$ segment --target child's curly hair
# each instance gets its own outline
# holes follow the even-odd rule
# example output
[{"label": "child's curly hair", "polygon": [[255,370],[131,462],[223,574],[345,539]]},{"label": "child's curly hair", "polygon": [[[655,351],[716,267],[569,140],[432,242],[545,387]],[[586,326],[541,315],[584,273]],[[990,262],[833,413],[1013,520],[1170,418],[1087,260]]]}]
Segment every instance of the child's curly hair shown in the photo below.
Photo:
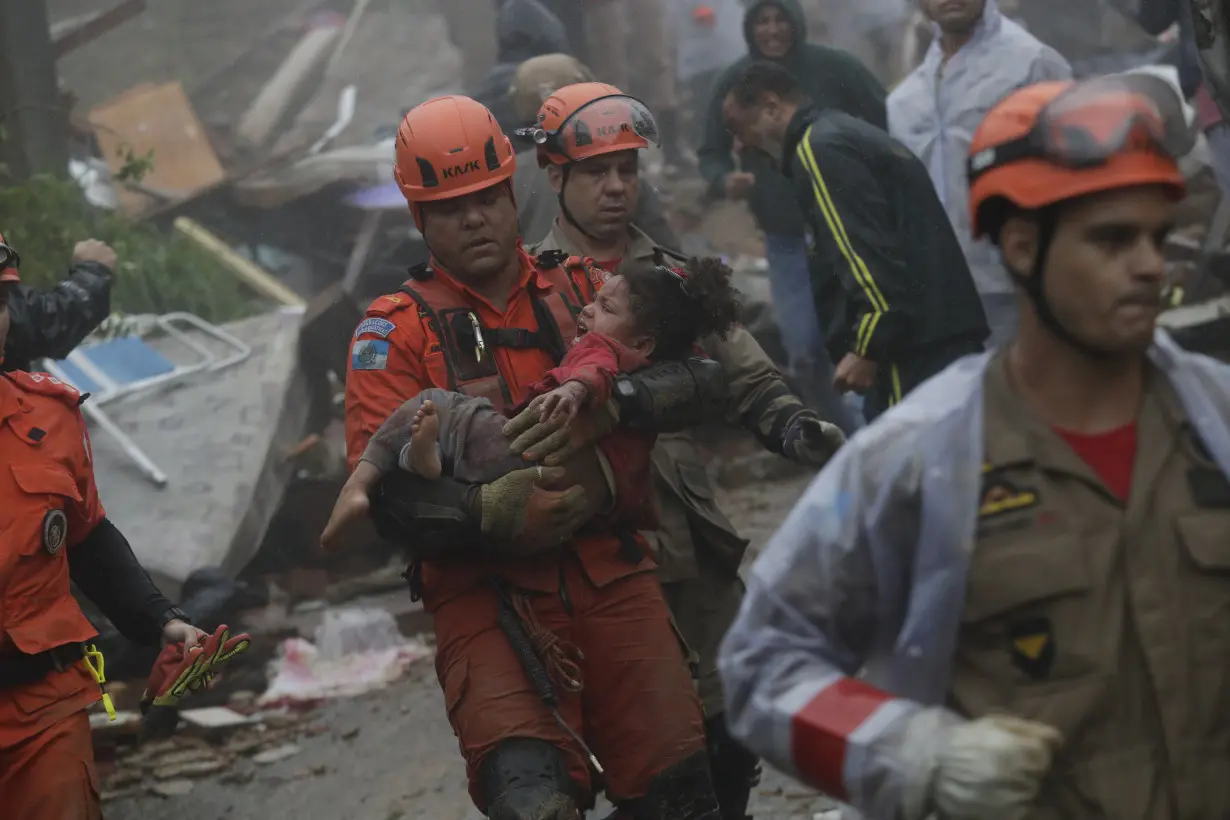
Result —
[{"label": "child's curly hair", "polygon": [[621,272],[627,284],[631,309],[641,330],[654,338],[655,344],[651,359],[658,360],[686,358],[699,338],[712,335],[724,338],[732,326],[740,321],[740,294],[731,284],[732,270],[717,257],[692,258],[680,269],[659,254],[655,263],[630,267]]}]

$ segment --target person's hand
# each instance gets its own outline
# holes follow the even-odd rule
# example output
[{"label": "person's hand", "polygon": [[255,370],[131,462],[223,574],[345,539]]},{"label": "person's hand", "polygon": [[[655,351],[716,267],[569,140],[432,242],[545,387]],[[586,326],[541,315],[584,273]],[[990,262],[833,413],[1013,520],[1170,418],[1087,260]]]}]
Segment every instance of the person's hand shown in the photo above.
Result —
[{"label": "person's hand", "polygon": [[931,783],[934,806],[940,816],[952,820],[974,820],[978,818],[995,818],[999,820],[1020,820],[1030,814],[1042,782],[1050,770],[1055,752],[1063,742],[1062,734],[1051,726],[1010,716],[990,716],[967,722],[952,729],[949,738],[937,752]]},{"label": "person's hand", "polygon": [[104,242],[91,238],[77,243],[74,249],[73,258],[73,264],[90,261],[96,262],[102,265],[112,272],[116,271],[118,259],[116,252]]},{"label": "person's hand", "polygon": [[208,635],[182,621],[172,620],[163,630],[167,642],[154,664],[140,703],[143,720],[142,734],[147,740],[170,736],[178,723],[178,708],[181,700],[192,692],[208,687],[219,667],[250,648],[251,636],[245,633],[232,636],[227,625],[221,625],[213,634]]},{"label": "person's hand", "polygon": [[782,437],[782,455],[794,463],[816,468],[821,468],[830,460],[840,446],[845,443],[845,435],[836,425],[822,420],[811,410],[804,409],[795,414],[787,425]]},{"label": "person's hand", "polygon": [[750,172],[737,171],[727,174],[724,185],[726,197],[732,200],[739,200],[745,198],[755,182],[755,175]]},{"label": "person's hand", "polygon": [[614,428],[618,413],[613,404],[609,403],[578,413],[569,425],[540,420],[535,412],[528,407],[507,423],[503,430],[505,437],[511,439],[509,447],[513,453],[522,454],[527,460],[540,462],[545,466],[554,467],[562,464],[579,451],[591,445]]},{"label": "person's hand", "polygon": [[578,486],[561,489],[557,486],[564,480],[566,474],[564,468],[554,467],[549,468],[532,467],[515,471],[481,487],[480,507],[482,532],[494,539],[512,544],[523,554],[552,548],[562,543],[586,522],[589,513],[585,490]]},{"label": "person's hand", "polygon": [[371,504],[367,490],[357,486],[353,486],[348,482],[342,489],[336,502],[328,522],[321,536],[321,545],[325,552],[337,551],[344,539],[340,536],[355,522],[361,520],[369,514]]},{"label": "person's hand", "polygon": [[533,399],[529,405],[529,409],[537,409],[540,420],[548,423],[561,425],[561,429],[574,419],[588,397],[588,389],[579,381],[569,381],[554,389]]},{"label": "person's hand", "polygon": [[206,633],[198,628],[179,619],[172,619],[165,624],[162,631],[162,640],[164,647],[176,644],[182,644],[184,651],[196,648],[205,637]]},{"label": "person's hand", "polygon": [[851,391],[862,394],[871,389],[876,379],[878,368],[875,362],[852,353],[848,353],[839,363],[836,368],[833,385],[839,392],[844,393]]}]

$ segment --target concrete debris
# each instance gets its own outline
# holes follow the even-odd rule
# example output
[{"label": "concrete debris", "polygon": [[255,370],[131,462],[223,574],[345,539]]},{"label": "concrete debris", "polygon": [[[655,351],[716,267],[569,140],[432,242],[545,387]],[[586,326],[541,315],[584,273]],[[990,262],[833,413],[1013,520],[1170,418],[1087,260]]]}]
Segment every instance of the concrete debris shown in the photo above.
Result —
[{"label": "concrete debris", "polygon": [[181,720],[186,726],[208,731],[215,731],[225,729],[231,729],[253,723],[255,719],[226,707],[207,707],[205,708],[183,710],[180,714]]},{"label": "concrete debris", "polygon": [[241,785],[249,783],[254,779],[255,774],[252,770],[230,771],[219,778],[220,782],[235,785]]},{"label": "concrete debris", "polygon": [[92,732],[96,740],[103,740],[138,734],[141,726],[141,713],[134,711],[116,711],[116,718],[113,722],[104,710],[90,713],[89,720]]},{"label": "concrete debris", "polygon": [[227,759],[220,757],[198,760],[172,765],[163,765],[154,769],[152,773],[153,778],[158,781],[177,781],[183,779],[198,778],[218,773],[225,769],[230,763]]},{"label": "concrete debris", "polygon": [[252,758],[253,762],[259,765],[269,765],[299,754],[302,750],[299,746],[292,743],[290,743],[259,753]]},{"label": "concrete debris", "polygon": [[149,791],[156,795],[167,798],[186,795],[191,792],[195,785],[193,781],[185,779],[156,783],[150,786]]}]

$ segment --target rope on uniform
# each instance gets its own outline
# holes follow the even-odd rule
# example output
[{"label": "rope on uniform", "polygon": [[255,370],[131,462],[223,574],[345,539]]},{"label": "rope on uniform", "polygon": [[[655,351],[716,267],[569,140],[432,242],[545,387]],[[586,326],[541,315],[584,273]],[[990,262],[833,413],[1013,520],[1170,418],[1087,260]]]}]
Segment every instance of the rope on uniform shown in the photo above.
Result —
[{"label": "rope on uniform", "polygon": [[552,680],[563,689],[570,692],[580,692],[583,687],[582,674],[579,663],[584,660],[584,655],[575,645],[549,630],[542,627],[530,603],[528,596],[519,592],[514,592],[511,597],[515,612],[522,621],[535,653],[542,662]]}]

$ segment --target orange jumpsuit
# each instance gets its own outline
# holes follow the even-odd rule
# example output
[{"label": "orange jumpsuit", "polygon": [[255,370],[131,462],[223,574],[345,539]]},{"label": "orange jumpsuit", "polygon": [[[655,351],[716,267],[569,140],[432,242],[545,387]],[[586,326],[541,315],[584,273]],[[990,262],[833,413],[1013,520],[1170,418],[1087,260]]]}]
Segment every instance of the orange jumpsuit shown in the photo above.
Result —
[{"label": "orange jumpsuit", "polygon": [[[87,641],[97,635],[71,594],[67,551],[75,548],[105,516],[94,482],[88,434],[78,409],[79,395],[75,389],[45,375],[14,372],[0,377],[0,550],[0,666],[10,653],[37,654],[57,647]],[[7,820],[94,820],[101,815],[90,728],[85,708],[100,698],[100,689],[83,662],[77,662],[32,684],[0,690],[0,815]]]},{"label": "orange jumpsuit", "polygon": [[[451,722],[467,764],[471,796],[481,811],[487,809],[475,777],[482,760],[501,740],[525,736],[550,742],[562,751],[585,801],[593,792],[584,756],[543,707],[497,622],[498,598],[485,579],[494,574],[528,594],[538,624],[581,649],[584,689],[576,694],[560,692],[560,714],[583,735],[605,768],[607,793],[616,801],[644,796],[658,773],[704,749],[702,713],[678,637],[674,631],[646,549],[632,562],[615,535],[585,532],[559,551],[528,559],[482,559],[464,563],[422,562],[423,606],[432,613],[437,642],[436,668]],[[523,279],[503,311],[437,268],[428,281],[410,279],[400,292],[376,299],[355,336],[346,386],[346,430],[349,459],[353,467],[380,424],[405,401],[428,387],[459,390],[491,399],[498,409],[513,405],[556,364],[549,352],[526,344],[487,345],[489,372],[476,365],[473,344],[461,354],[459,336],[476,323],[489,342],[503,333],[510,340],[545,331],[537,317],[549,315],[559,337],[572,341],[568,324],[595,293],[594,273],[579,264],[545,270],[522,251]]]}]

